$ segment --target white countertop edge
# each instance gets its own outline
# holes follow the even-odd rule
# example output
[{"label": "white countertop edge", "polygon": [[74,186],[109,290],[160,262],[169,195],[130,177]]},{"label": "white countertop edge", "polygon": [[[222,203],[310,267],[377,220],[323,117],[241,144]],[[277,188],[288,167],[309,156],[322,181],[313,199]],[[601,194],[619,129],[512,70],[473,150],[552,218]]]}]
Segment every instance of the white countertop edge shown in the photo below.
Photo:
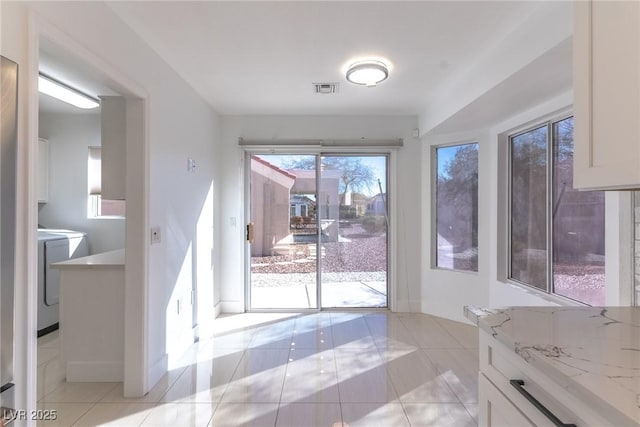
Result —
[{"label": "white countertop edge", "polygon": [[84,257],[76,258],[61,262],[50,264],[51,267],[59,270],[66,269],[97,269],[112,268],[116,269],[125,267],[125,250],[123,249],[116,250],[92,255]]},{"label": "white countertop edge", "polygon": [[497,313],[498,310],[483,308],[478,306],[471,305],[463,306],[464,316],[474,324],[479,326],[481,318],[488,315]]}]

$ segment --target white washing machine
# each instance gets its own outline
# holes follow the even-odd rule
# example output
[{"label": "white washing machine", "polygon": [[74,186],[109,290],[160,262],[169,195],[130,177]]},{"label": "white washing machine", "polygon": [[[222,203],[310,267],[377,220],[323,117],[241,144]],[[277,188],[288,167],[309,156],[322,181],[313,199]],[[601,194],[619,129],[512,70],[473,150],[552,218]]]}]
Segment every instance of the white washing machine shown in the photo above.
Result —
[{"label": "white washing machine", "polygon": [[59,293],[59,270],[50,268],[50,264],[88,255],[88,245],[85,233],[70,230],[52,229],[38,229],[38,337],[58,329]]}]

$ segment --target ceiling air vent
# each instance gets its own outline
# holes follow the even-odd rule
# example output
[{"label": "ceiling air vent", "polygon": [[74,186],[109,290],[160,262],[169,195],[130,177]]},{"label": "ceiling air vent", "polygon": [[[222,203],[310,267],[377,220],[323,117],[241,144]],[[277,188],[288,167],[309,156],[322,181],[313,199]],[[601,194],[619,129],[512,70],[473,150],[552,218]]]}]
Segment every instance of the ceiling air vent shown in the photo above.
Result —
[{"label": "ceiling air vent", "polygon": [[313,83],[314,93],[321,94],[330,94],[337,93],[339,88],[339,84],[337,83]]}]

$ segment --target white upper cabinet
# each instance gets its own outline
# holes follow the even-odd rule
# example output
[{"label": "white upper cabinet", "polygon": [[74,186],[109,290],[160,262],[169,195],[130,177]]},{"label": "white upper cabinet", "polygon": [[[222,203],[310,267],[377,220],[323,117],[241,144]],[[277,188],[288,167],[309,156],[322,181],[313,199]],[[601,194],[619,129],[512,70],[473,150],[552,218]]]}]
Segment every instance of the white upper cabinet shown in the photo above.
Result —
[{"label": "white upper cabinet", "polygon": [[103,96],[101,100],[101,169],[102,173],[101,186],[101,195],[103,199],[116,200],[122,200],[126,199],[125,184],[126,186],[126,140],[127,136],[126,127],[126,101],[124,97],[116,96]]},{"label": "white upper cabinet", "polygon": [[581,189],[619,189],[640,188],[640,1],[576,1],[574,21],[574,107],[575,117],[574,186]]},{"label": "white upper cabinet", "polygon": [[38,203],[44,203],[48,202],[49,188],[49,143],[47,139],[38,138],[38,157],[37,180],[37,193]]}]

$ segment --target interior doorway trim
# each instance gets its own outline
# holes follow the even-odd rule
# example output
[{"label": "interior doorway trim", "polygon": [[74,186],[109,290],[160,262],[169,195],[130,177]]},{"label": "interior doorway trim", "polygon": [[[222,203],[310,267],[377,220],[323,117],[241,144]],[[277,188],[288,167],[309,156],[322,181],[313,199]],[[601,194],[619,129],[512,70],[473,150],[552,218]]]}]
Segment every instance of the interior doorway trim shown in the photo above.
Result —
[{"label": "interior doorway trim", "polygon": [[[38,90],[37,81],[39,62],[40,39],[44,38],[72,54],[104,76],[127,100],[127,133],[131,133],[134,144],[127,143],[126,190],[131,203],[127,202],[127,218],[125,252],[125,289],[124,394],[128,397],[144,396],[150,382],[148,356],[148,248],[146,242],[146,233],[140,233],[135,230],[148,230],[149,146],[149,116],[148,93],[109,63],[88,49],[30,8],[29,15],[28,51],[30,59],[28,73],[28,98],[29,110],[27,132],[28,145],[26,157],[28,197],[27,209],[27,221],[25,233],[27,240],[28,265],[27,328],[34,331],[36,315],[31,307],[36,307],[37,293],[37,247],[36,243],[37,215],[36,190],[35,192],[38,125]],[[35,360],[27,359],[28,368],[27,402],[35,404],[37,368]],[[37,341],[34,334],[27,344],[28,356],[36,355]]]}]

